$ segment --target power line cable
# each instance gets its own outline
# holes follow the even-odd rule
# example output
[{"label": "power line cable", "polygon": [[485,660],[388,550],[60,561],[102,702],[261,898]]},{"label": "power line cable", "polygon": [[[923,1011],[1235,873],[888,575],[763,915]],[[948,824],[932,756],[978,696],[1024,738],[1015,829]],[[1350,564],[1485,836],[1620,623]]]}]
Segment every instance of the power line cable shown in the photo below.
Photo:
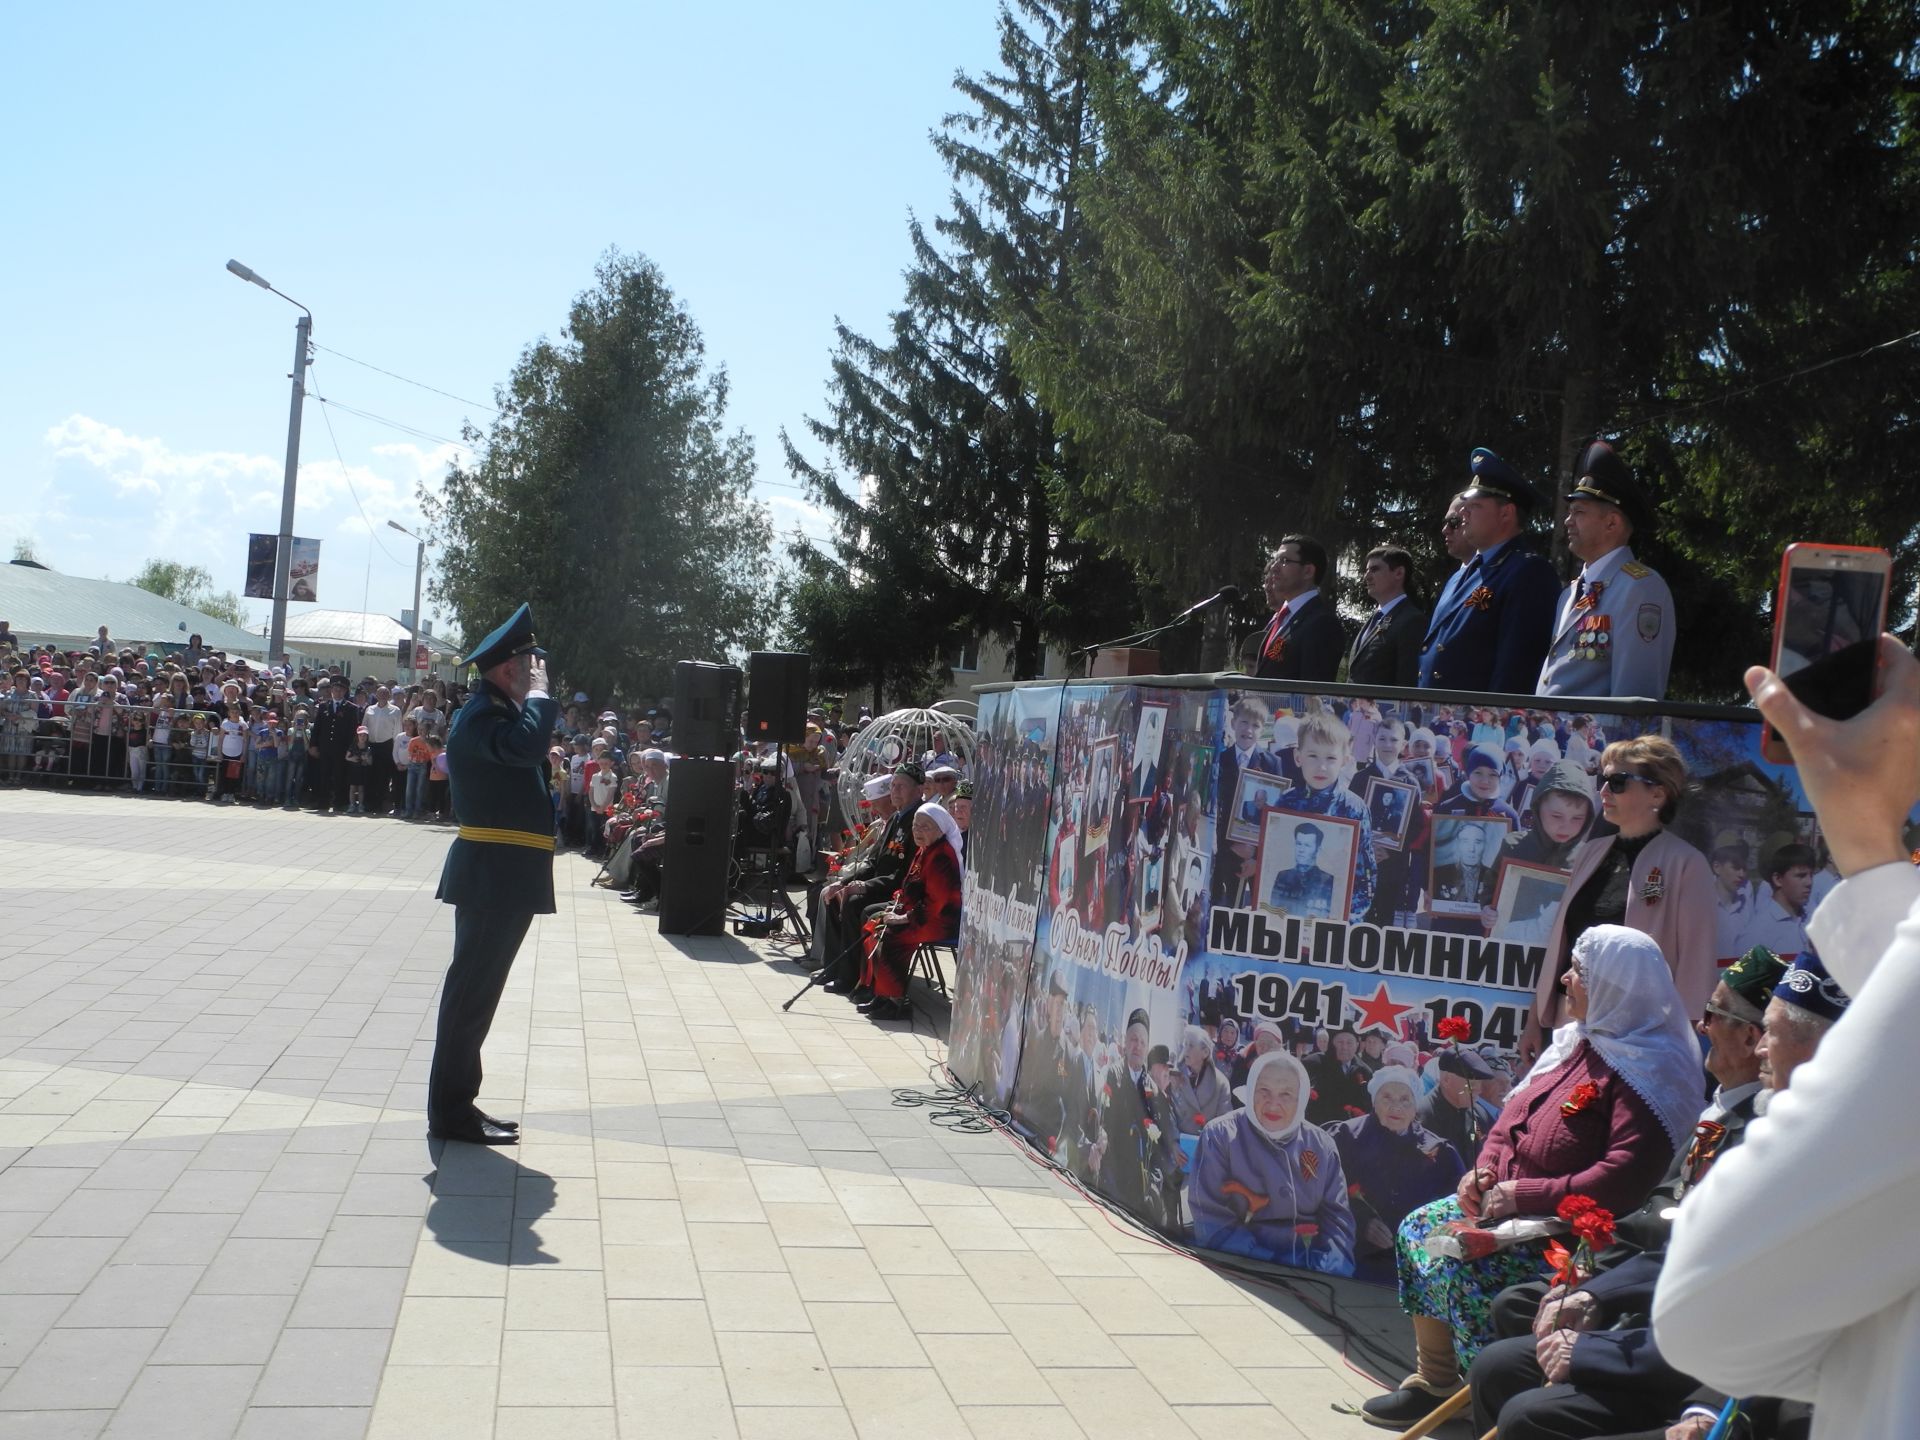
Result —
[{"label": "power line cable", "polygon": [[407,435],[441,444],[464,448],[464,442],[440,435],[375,414],[320,395],[316,392],[312,396],[320,404],[386,427]]},{"label": "power line cable", "polygon": [[[342,477],[354,501],[356,508],[368,530],[369,539],[392,564],[399,565],[403,563],[391,555],[379,538],[350,479],[350,475],[324,402],[321,413],[335,451]],[[363,595],[363,613],[366,602]],[[368,584],[370,590],[370,574]]]},{"label": "power line cable", "polygon": [[314,348],[344,360],[425,390],[495,414],[504,413],[498,407],[466,398],[373,364],[325,346],[319,345],[316,341]]},{"label": "power line cable", "polygon": [[1780,375],[1754,382],[1748,385],[1630,422],[1621,427],[1619,433],[1655,426],[1714,405],[1724,404],[1768,388],[1796,380],[1833,366],[1849,362],[1920,339],[1920,328],[1905,334],[1867,346],[1862,349],[1834,356]]}]

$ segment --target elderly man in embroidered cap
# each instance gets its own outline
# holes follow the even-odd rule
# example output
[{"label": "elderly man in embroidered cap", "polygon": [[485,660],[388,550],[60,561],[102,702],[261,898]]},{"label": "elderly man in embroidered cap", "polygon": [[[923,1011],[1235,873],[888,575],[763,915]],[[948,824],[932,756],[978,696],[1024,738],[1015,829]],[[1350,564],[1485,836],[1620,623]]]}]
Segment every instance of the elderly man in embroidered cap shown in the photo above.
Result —
[{"label": "elderly man in embroidered cap", "polygon": [[1464,541],[1472,545],[1474,554],[1442,596],[1431,617],[1421,653],[1419,682],[1422,687],[1521,694],[1533,693],[1549,641],[1559,582],[1550,564],[1531,548],[1524,529],[1542,499],[1537,490],[1503,459],[1482,446],[1470,456],[1471,484],[1456,496]]},{"label": "elderly man in embroidered cap", "polygon": [[429,1135],[481,1144],[515,1144],[518,1124],[493,1120],[475,1105],[482,1083],[481,1051],[516,953],[536,914],[553,913],[553,821],[546,776],[549,739],[559,712],[548,692],[544,650],[536,646],[530,606],[525,605],[477,646],[466,661],[481,673],[472,695],[450,723],[447,749],[452,805],[459,829],[446,860],[437,898],[455,906],[454,955],[444,983],[428,1092]]},{"label": "elderly man in embroidered cap", "polygon": [[1568,505],[1564,526],[1570,552],[1583,563],[1580,573],[1562,594],[1547,655],[1538,676],[1537,693],[1546,696],[1595,696],[1664,698],[1675,637],[1673,598],[1664,579],[1634,556],[1631,539],[1651,524],[1651,508],[1627,466],[1606,442],[1595,441],[1582,453],[1576,485],[1565,495]]}]

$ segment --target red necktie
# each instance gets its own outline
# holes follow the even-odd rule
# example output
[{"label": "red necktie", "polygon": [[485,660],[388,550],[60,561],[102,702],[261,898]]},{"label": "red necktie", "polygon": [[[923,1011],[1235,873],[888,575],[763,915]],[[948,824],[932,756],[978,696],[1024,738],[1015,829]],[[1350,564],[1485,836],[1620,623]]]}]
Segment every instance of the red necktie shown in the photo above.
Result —
[{"label": "red necktie", "polygon": [[1282,633],[1289,614],[1289,605],[1284,601],[1271,623],[1267,638],[1263,646],[1263,657],[1270,660],[1279,660],[1283,653]]}]

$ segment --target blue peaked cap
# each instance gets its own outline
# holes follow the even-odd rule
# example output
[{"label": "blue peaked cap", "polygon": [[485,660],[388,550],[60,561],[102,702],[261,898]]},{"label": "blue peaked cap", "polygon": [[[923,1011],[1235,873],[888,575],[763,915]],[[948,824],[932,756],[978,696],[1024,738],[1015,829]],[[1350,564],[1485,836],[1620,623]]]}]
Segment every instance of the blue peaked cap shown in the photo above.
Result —
[{"label": "blue peaked cap", "polygon": [[1536,487],[1526,480],[1509,464],[1490,449],[1478,447],[1471,452],[1470,461],[1471,483],[1462,493],[1466,498],[1486,497],[1515,505],[1524,513],[1531,513],[1540,507],[1542,498]]}]

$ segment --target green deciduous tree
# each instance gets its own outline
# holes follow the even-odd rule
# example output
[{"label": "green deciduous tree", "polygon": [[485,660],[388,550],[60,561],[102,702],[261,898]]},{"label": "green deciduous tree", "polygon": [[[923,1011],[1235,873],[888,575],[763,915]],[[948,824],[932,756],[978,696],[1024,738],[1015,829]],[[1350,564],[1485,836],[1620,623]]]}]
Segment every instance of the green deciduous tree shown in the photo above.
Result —
[{"label": "green deciduous tree", "polygon": [[747,436],[723,431],[727,386],[724,370],[707,368],[700,331],[651,262],[611,250],[596,267],[596,285],[576,298],[560,340],[532,343],[496,396],[501,413],[487,432],[468,431],[473,463],[454,466],[438,496],[423,490],[421,500],[444,546],[433,591],[470,638],[483,634],[523,601],[530,601],[557,676],[600,697],[667,690],[679,659],[719,660],[762,641],[776,597],[766,570],[772,530],[765,509],[750,499],[754,456]]},{"label": "green deciduous tree", "polygon": [[202,567],[169,560],[149,558],[130,582],[134,586],[185,605],[240,628],[248,628],[249,622],[245,608],[239,597],[232,591],[214,592],[210,573]]}]

